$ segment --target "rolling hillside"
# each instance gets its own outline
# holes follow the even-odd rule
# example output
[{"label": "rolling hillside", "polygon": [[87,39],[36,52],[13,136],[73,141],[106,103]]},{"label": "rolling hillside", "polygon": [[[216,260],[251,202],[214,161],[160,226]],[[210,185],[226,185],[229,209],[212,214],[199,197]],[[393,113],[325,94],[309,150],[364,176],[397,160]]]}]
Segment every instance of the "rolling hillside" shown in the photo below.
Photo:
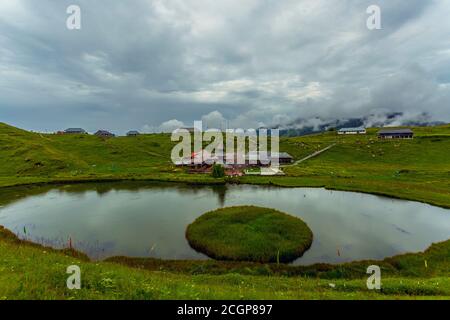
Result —
[{"label": "rolling hillside", "polygon": [[168,135],[143,135],[139,137],[120,137],[112,139],[105,139],[90,135],[60,135],[32,133],[0,123],[0,178],[4,185],[14,184],[14,179],[19,183],[29,181],[46,181],[54,179],[66,179],[71,180],[97,178],[120,177],[145,174],[147,175],[168,172],[172,171],[170,159],[170,151],[173,145]]},{"label": "rolling hillside", "polygon": [[[243,177],[233,182],[265,184],[274,184],[284,186],[321,186],[334,189],[360,191],[422,201],[446,207],[450,207],[450,138],[450,125],[434,127],[415,127],[416,138],[412,140],[392,141],[379,141],[376,136],[377,129],[369,129],[367,135],[355,136],[339,136],[334,132],[291,138],[281,138],[280,149],[293,155],[295,159],[300,159],[333,143],[338,143],[334,147],[320,155],[297,165],[284,168],[286,177]],[[39,182],[100,180],[115,179],[142,179],[204,183],[224,183],[225,179],[214,179],[207,175],[189,175],[182,169],[174,167],[170,160],[170,153],[174,143],[170,141],[170,134],[152,134],[135,137],[121,137],[106,139],[88,135],[59,135],[32,133],[0,123],[0,186],[7,186]]]}]

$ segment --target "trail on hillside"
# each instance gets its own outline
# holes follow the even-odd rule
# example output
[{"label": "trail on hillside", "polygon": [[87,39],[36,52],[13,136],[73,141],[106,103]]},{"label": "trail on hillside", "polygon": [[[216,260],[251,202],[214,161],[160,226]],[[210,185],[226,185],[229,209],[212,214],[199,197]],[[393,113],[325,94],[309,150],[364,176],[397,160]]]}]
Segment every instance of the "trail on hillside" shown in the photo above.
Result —
[{"label": "trail on hillside", "polygon": [[335,144],[330,145],[327,147],[323,149],[317,151],[299,160],[298,160],[292,164],[287,166],[294,166],[299,164],[322,153],[330,149],[336,145],[338,143],[333,143]]}]

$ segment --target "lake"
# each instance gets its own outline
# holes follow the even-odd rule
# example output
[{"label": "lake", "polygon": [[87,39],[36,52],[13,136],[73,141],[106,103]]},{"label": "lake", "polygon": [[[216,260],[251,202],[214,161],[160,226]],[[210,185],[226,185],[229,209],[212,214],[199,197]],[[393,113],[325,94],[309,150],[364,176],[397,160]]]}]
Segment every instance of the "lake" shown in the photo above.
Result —
[{"label": "lake", "polygon": [[74,247],[86,253],[95,260],[118,255],[171,259],[207,259],[206,256],[191,249],[185,238],[185,228],[203,213],[220,207],[239,205],[254,205],[274,208],[301,218],[307,223],[314,233],[314,240],[310,249],[292,264],[337,263],[366,259],[380,259],[401,253],[422,251],[434,242],[450,239],[450,210],[416,202],[393,199],[379,196],[352,192],[333,191],[317,188],[286,188],[247,185],[203,186],[151,183],[123,182],[119,183],[81,184],[8,190],[15,200],[0,201],[0,224],[13,231],[21,238],[60,248],[72,243]]}]

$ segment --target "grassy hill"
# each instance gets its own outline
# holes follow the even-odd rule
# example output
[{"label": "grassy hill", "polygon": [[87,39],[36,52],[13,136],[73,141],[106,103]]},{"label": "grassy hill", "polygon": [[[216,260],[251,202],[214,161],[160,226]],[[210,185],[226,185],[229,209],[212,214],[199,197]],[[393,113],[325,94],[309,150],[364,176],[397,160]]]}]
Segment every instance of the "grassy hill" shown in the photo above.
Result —
[{"label": "grassy hill", "polygon": [[[170,261],[117,257],[104,262],[91,262],[81,254],[69,250],[59,251],[18,240],[13,234],[0,227],[0,299],[70,299],[74,298],[141,299],[204,299],[208,298],[247,299],[269,298],[274,299],[384,299],[439,298],[450,299],[450,260],[450,240],[433,246],[424,253],[409,254],[374,262],[356,262],[337,266],[321,265],[302,267],[237,263],[233,264],[215,261]],[[450,208],[450,125],[415,129],[415,140],[393,141],[378,141],[375,129],[369,129],[366,136],[337,136],[335,132],[299,137],[281,139],[280,150],[290,152],[297,160],[336,142],[334,147],[315,158],[284,168],[287,176],[279,177],[248,176],[233,180],[233,182],[287,186],[312,186],[374,193],[426,202]],[[191,183],[225,183],[227,179],[215,179],[207,175],[190,175],[170,162],[170,152],[173,145],[168,134],[142,135],[136,138],[120,137],[108,139],[85,135],[56,135],[32,133],[0,123],[0,188],[0,200],[15,197],[14,191],[7,186],[37,183],[131,179],[173,181],[183,181]],[[383,271],[383,291],[369,291],[366,287],[365,267],[374,263],[379,264]],[[65,288],[66,266],[76,263],[83,269],[82,291],[70,291]]]},{"label": "grassy hill", "polygon": [[[379,141],[376,136],[376,129],[369,129],[367,135],[355,136],[339,136],[334,132],[291,138],[281,138],[280,150],[289,152],[297,160],[336,142],[336,146],[317,157],[306,161],[298,165],[285,168],[286,177],[269,177],[247,176],[234,182],[265,184],[274,184],[282,186],[320,186],[335,189],[367,192],[421,201],[445,207],[450,207],[450,138],[450,125],[436,127],[414,128],[417,137],[413,140],[391,141]],[[192,175],[172,165],[170,155],[174,143],[170,141],[170,135],[162,134],[142,135],[138,137],[121,137],[106,139],[88,135],[60,135],[32,133],[0,123],[0,187],[39,182],[100,180],[115,179],[143,179],[171,181],[182,181],[198,183],[224,183],[225,179],[214,179],[208,175]]]},{"label": "grassy hill", "polygon": [[161,173],[172,170],[170,166],[170,151],[173,145],[168,135],[143,135],[139,137],[120,137],[112,139],[105,139],[90,135],[64,135],[42,134],[28,132],[0,123],[0,176],[4,184],[8,184],[8,180],[28,180],[71,179],[80,179],[92,177],[104,177]]}]

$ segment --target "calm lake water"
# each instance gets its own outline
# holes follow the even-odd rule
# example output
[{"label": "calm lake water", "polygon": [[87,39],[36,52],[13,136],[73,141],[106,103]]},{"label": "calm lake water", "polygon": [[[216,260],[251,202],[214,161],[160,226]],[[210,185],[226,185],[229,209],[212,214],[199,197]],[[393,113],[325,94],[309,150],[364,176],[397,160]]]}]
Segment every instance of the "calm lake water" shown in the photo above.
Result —
[{"label": "calm lake water", "polygon": [[271,207],[302,218],[314,232],[314,240],[311,248],[293,264],[308,264],[321,262],[336,263],[365,259],[379,259],[401,253],[422,251],[432,243],[450,239],[450,210],[419,203],[357,193],[307,188],[283,188],[245,185],[217,186],[193,186],[133,183],[104,184],[72,185],[61,187],[33,189],[0,207],[0,224],[13,231],[21,237],[56,247],[67,246],[70,238],[73,245],[95,259],[118,255],[153,257],[168,259],[207,259],[207,257],[191,249],[185,238],[185,227],[203,213],[223,206],[252,205]]}]

